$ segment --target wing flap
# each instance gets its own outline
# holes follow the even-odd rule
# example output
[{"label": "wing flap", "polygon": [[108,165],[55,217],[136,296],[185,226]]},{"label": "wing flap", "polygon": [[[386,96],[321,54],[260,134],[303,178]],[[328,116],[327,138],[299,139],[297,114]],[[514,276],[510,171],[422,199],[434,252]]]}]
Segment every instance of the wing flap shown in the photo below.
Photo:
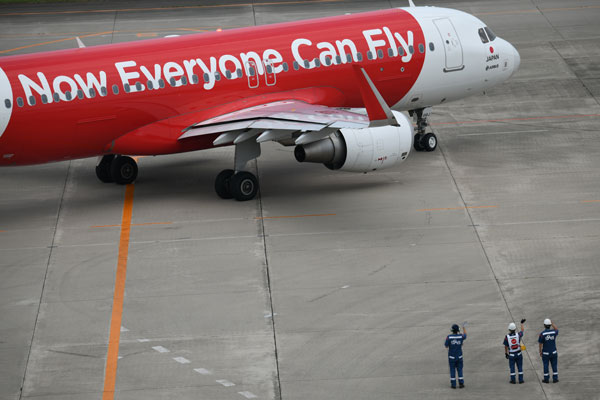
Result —
[{"label": "wing flap", "polygon": [[[215,141],[214,145],[234,142],[236,143],[254,138],[258,135],[244,135],[245,130],[278,131],[279,135],[261,136],[261,141],[272,140],[267,138],[276,138],[290,135],[283,135],[282,132],[300,132],[304,137],[303,141],[312,141],[305,134],[321,132],[325,131],[330,133],[332,129],[349,128],[359,129],[370,126],[368,116],[352,111],[332,108],[319,105],[314,105],[296,100],[284,100],[251,107],[215,117],[192,125],[185,129],[179,140],[186,139],[203,135],[233,133],[232,135],[221,136]],[[315,135],[320,138],[323,135]]]}]

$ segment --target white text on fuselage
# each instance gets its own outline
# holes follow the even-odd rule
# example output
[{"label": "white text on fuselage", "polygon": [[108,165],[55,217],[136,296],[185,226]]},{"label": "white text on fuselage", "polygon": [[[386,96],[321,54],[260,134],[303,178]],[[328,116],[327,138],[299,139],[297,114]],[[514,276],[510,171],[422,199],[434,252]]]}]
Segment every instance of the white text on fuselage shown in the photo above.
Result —
[{"label": "white text on fuselage", "polygon": [[[118,83],[127,94],[148,89],[163,89],[168,84],[173,87],[202,83],[205,90],[212,90],[221,78],[236,79],[243,77],[241,70],[245,71],[246,76],[276,74],[284,72],[286,62],[280,51],[269,48],[259,54],[253,50],[238,55],[224,54],[218,57],[211,56],[207,59],[191,58],[151,65],[139,65],[135,60],[119,61],[114,64],[120,82],[107,82],[107,71],[90,72],[69,76],[60,74],[50,81],[43,72],[38,72],[34,78],[20,73],[19,78],[27,101],[31,104],[31,98],[35,92],[49,102],[56,101],[70,101],[78,98],[93,98],[97,92],[101,97],[107,95],[109,87]],[[354,41],[350,39],[314,42],[306,38],[298,38],[292,41],[290,48],[295,69],[312,69],[318,66],[332,66],[361,61],[361,56]],[[386,27],[362,30],[363,37],[372,59],[384,52],[394,57],[400,56],[403,63],[411,62],[414,51],[414,33],[408,30],[404,36]]]}]

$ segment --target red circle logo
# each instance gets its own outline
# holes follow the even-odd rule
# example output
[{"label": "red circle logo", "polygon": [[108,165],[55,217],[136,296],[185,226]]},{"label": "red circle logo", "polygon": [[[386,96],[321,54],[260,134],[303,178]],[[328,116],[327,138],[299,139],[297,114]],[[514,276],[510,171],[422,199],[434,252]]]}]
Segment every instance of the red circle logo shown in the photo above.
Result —
[{"label": "red circle logo", "polygon": [[494,49],[491,45],[490,47],[490,51],[493,55],[494,51]]},{"label": "red circle logo", "polygon": [[516,339],[513,338],[511,341],[512,344],[516,344],[517,340],[516,342]]}]

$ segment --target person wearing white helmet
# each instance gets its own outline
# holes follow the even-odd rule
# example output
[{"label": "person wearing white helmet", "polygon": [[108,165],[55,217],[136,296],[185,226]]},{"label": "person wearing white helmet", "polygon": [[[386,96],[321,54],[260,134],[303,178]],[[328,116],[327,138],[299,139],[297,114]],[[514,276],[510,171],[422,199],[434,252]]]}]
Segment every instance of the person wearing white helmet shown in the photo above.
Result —
[{"label": "person wearing white helmet", "polygon": [[510,376],[510,383],[515,384],[516,382],[515,363],[517,367],[519,378],[519,384],[524,383],[523,369],[522,366],[523,359],[521,349],[521,340],[523,336],[525,319],[521,319],[520,331],[516,333],[516,326],[512,321],[508,327],[509,333],[505,337],[503,343],[505,347],[505,357],[509,360]]},{"label": "person wearing white helmet", "polygon": [[555,324],[549,319],[545,319],[543,322],[545,329],[540,334],[538,339],[540,356],[542,357],[544,374],[543,383],[549,383],[549,364],[551,364],[553,372],[553,383],[559,382],[557,365],[558,357],[556,345],[556,339],[559,332]]}]

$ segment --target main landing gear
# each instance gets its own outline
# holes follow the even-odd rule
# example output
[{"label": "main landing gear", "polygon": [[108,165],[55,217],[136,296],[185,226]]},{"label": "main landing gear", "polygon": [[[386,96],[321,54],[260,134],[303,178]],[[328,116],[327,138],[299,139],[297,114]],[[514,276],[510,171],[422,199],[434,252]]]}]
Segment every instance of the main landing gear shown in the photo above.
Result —
[{"label": "main landing gear", "polygon": [[101,158],[96,167],[96,174],[99,180],[105,183],[110,183],[112,182],[123,185],[133,183],[137,177],[138,169],[136,161],[131,157],[119,155],[106,155]]},{"label": "main landing gear", "polygon": [[416,133],[414,136],[414,143],[413,145],[416,151],[425,151],[429,152],[434,151],[437,147],[437,136],[433,133],[425,133],[427,125],[428,127],[427,119],[431,114],[432,108],[428,107],[409,111],[409,113],[416,121]]},{"label": "main landing gear", "polygon": [[229,199],[233,198],[239,201],[247,201],[253,199],[258,192],[259,186],[257,177],[253,174],[245,170],[248,162],[260,155],[260,144],[252,140],[246,140],[235,145],[235,159],[234,166],[235,170],[227,169],[220,172],[215,179],[215,190],[218,196],[224,199]]}]

